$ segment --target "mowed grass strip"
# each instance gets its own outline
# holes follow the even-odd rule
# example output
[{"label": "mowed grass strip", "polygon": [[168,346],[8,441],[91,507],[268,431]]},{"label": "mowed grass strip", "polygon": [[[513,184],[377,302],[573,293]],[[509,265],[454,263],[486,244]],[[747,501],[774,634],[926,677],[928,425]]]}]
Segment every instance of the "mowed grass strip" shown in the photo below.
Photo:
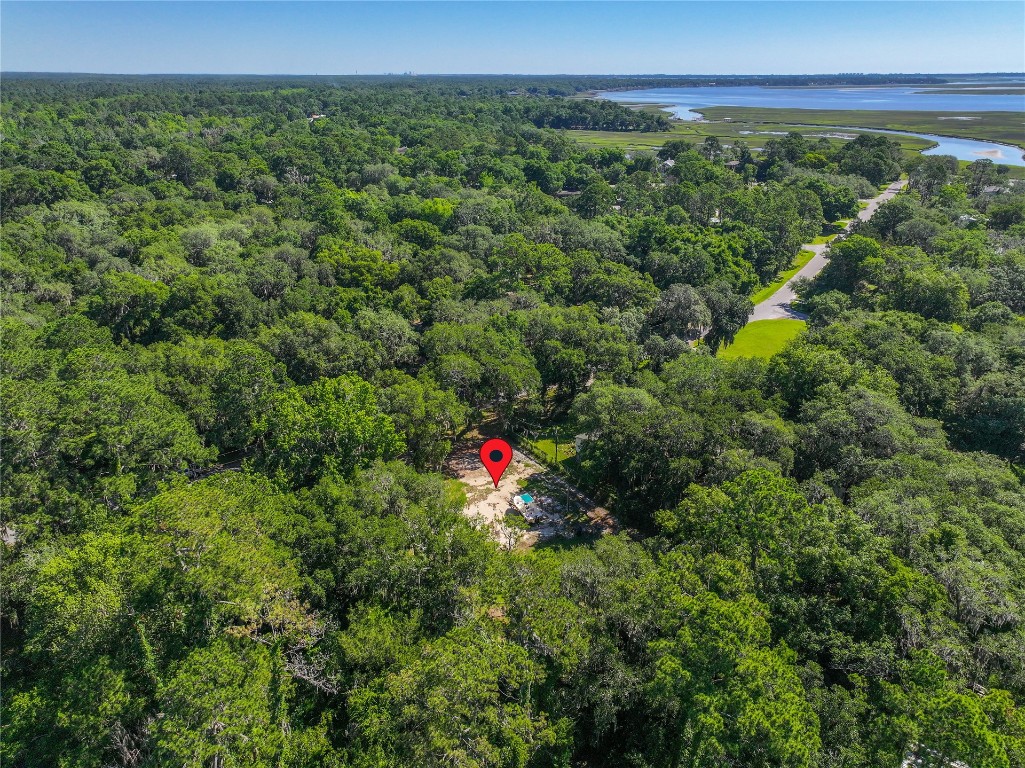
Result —
[{"label": "mowed grass strip", "polygon": [[801,250],[795,259],[791,268],[779,274],[776,280],[750,296],[752,303],[757,304],[769,298],[778,290],[786,284],[799,270],[805,266],[814,255],[813,251],[805,250]]},{"label": "mowed grass strip", "polygon": [[806,321],[793,319],[772,319],[757,321],[747,324],[736,336],[732,344],[722,348],[717,352],[717,357],[724,359],[749,358],[753,357],[768,358],[780,351],[792,339],[801,333],[806,327]]}]

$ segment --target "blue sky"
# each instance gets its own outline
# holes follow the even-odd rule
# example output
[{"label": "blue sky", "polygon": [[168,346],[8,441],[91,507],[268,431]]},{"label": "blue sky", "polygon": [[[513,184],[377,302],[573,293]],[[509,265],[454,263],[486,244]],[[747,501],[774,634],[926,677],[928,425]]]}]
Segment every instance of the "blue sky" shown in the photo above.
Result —
[{"label": "blue sky", "polygon": [[869,72],[964,72],[1025,70],[1025,2],[836,1],[714,2],[344,2],[64,2],[3,0],[0,4],[0,67],[5,71],[152,73],[359,74],[412,71],[420,73],[664,73],[685,74]]}]

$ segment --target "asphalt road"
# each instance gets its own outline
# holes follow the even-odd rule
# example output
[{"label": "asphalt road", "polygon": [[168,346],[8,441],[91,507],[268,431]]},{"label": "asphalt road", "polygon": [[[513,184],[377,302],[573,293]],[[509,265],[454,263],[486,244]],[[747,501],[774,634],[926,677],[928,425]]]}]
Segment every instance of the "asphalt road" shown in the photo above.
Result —
[{"label": "asphalt road", "polygon": [[[793,290],[793,283],[800,278],[813,278],[824,268],[828,260],[827,255],[829,244],[806,244],[801,249],[813,251],[815,256],[789,281],[772,295],[755,306],[747,322],[771,319],[806,319],[806,315],[796,311],[790,306],[796,297]],[[907,184],[907,180],[900,180],[892,184],[879,195],[869,200],[867,206],[858,212],[857,218],[863,221],[870,219],[880,205],[893,197]]]}]

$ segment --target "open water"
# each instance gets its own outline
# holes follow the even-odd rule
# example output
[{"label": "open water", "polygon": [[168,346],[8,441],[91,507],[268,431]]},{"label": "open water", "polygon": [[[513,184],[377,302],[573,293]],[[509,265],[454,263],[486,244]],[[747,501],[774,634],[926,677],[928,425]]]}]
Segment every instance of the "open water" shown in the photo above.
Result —
[{"label": "open water", "polygon": [[[701,115],[692,109],[715,106],[727,106],[802,109],[915,111],[949,111],[952,124],[958,123],[959,112],[1021,111],[1025,120],[1025,94],[993,94],[982,91],[976,94],[940,94],[918,86],[895,86],[873,87],[860,86],[812,88],[745,86],[723,87],[703,87],[660,88],[600,93],[603,98],[620,102],[662,104],[671,105],[666,109],[680,119],[691,120],[701,119]],[[1025,158],[1019,148],[999,143],[906,132],[938,144],[922,154],[952,155],[958,159],[970,161],[985,158],[1008,165],[1025,166]],[[772,134],[768,126],[765,132],[752,133],[751,139]],[[845,129],[823,128],[823,133],[841,132]],[[901,132],[864,128],[873,132],[896,133]]]}]

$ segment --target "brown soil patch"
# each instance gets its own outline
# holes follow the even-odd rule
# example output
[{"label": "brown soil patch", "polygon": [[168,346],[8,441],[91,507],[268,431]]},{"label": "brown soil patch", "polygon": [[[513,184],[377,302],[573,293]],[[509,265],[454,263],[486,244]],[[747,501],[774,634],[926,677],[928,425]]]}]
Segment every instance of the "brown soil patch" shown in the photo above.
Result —
[{"label": "brown soil patch", "polygon": [[[585,495],[542,465],[515,448],[512,460],[503,475],[497,488],[478,457],[483,438],[458,443],[444,465],[444,475],[460,480],[466,486],[467,504],[462,512],[507,549],[529,548],[541,541],[557,537],[570,538],[601,535],[618,530],[616,522],[608,510],[597,505]],[[545,515],[543,522],[529,526],[512,504],[512,497],[528,491],[538,502]]]}]

